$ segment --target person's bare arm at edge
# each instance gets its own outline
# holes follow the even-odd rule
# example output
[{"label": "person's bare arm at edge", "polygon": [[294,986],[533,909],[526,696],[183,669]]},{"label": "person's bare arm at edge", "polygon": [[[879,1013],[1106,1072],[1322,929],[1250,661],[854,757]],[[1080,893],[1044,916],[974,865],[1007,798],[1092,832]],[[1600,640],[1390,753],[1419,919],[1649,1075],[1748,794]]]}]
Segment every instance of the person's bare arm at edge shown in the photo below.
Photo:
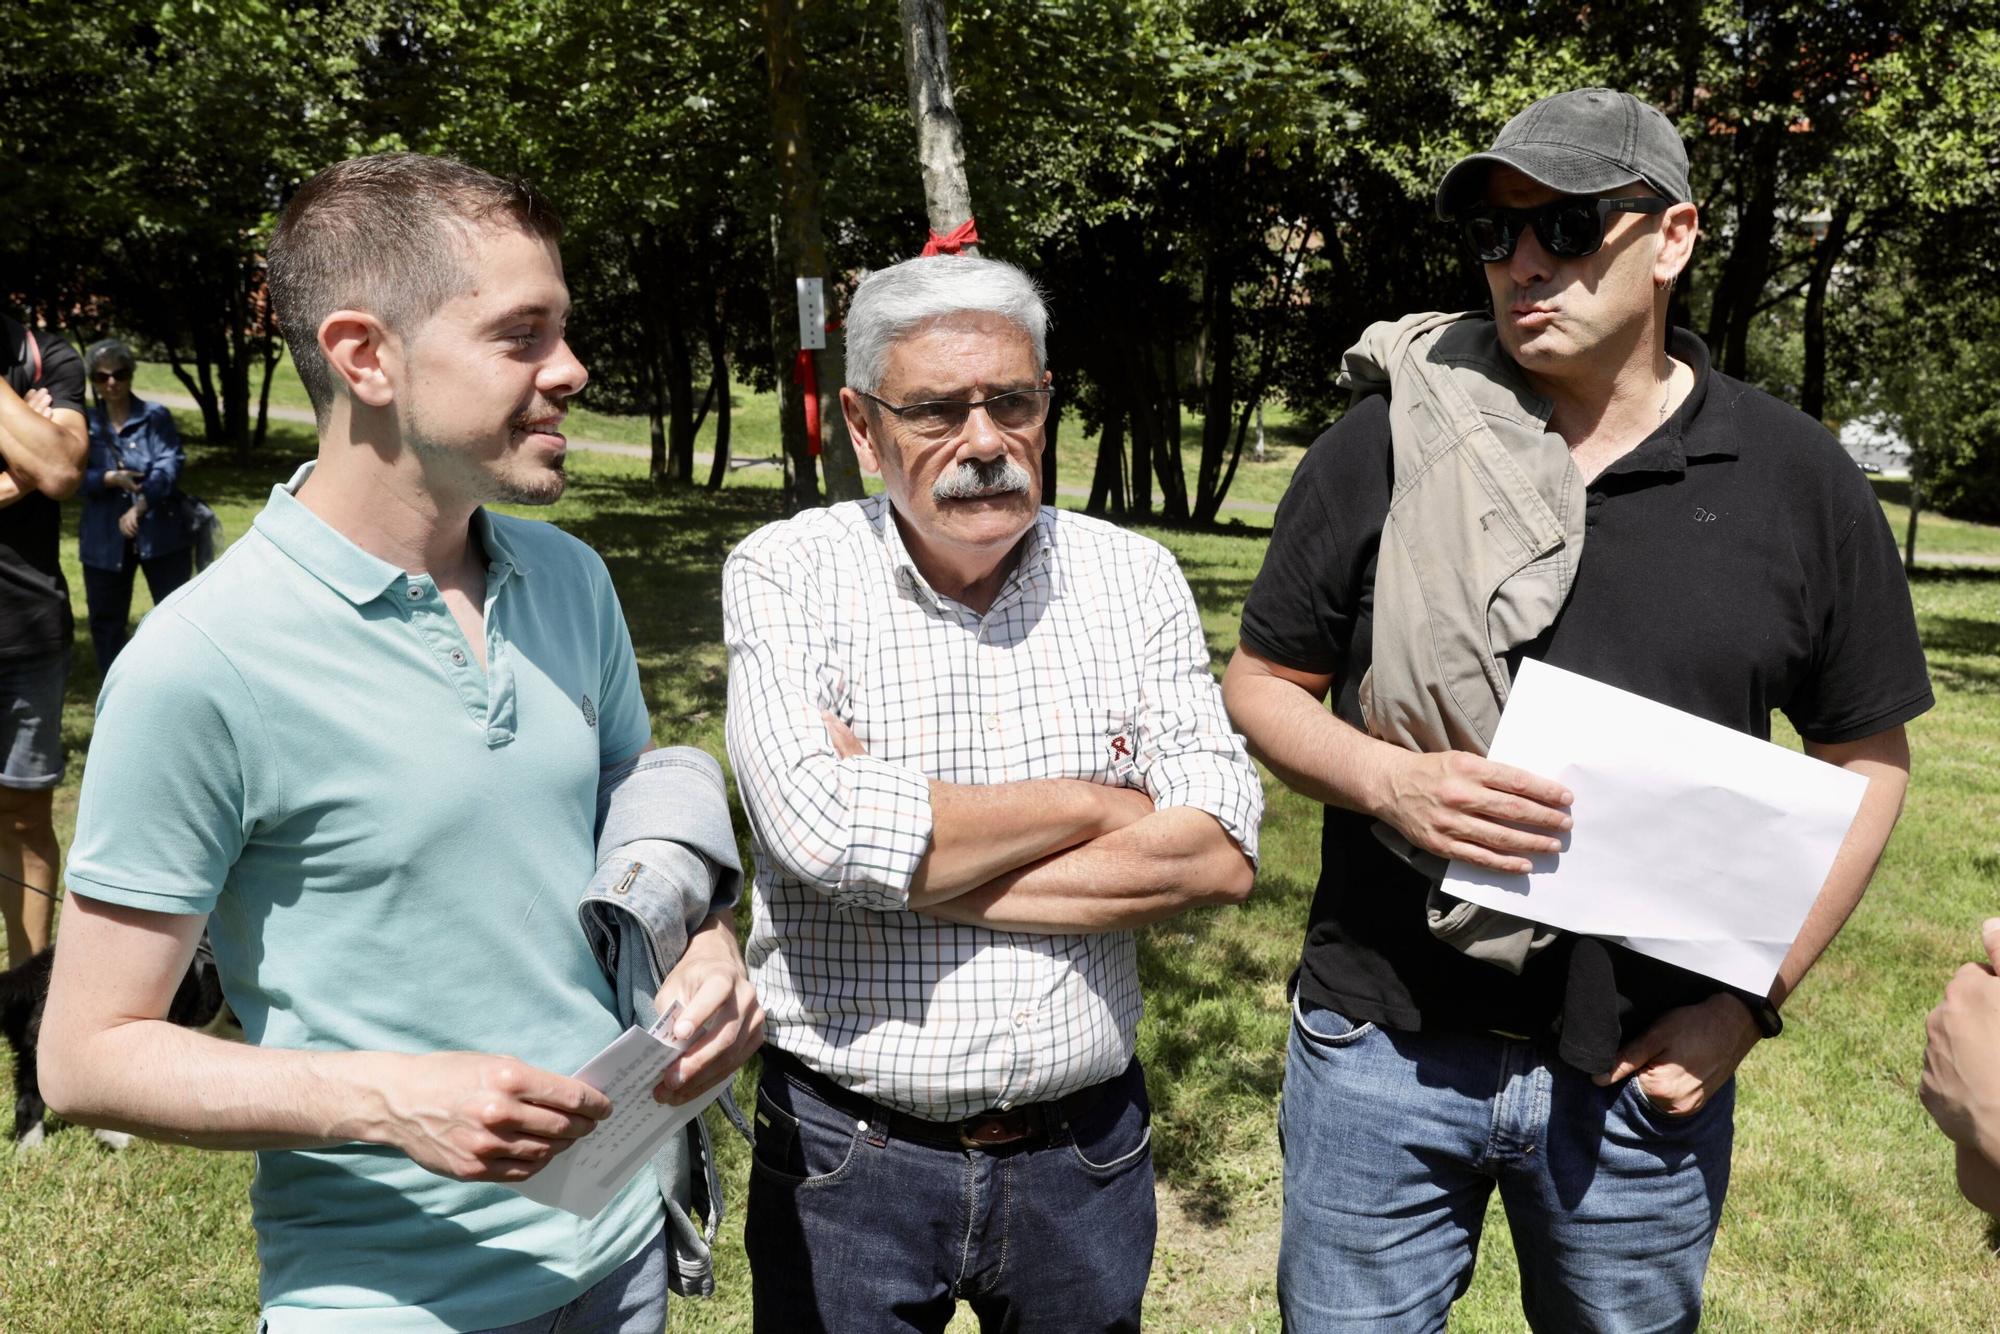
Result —
[{"label": "person's bare arm at edge", "polygon": [[[1841,743],[1805,743],[1806,754],[1864,776],[1869,782],[1858,811],[1831,870],[1773,984],[1769,999],[1781,1006],[1829,946],[1860,901],[1899,816],[1909,777],[1909,754],[1905,729],[1899,726],[1862,739]],[[1613,1071],[1595,1078],[1604,1086],[1637,1074],[1648,1099],[1670,1114],[1691,1114],[1722,1086],[1762,1035],[1748,1009],[1738,998],[1724,991],[1698,1004],[1668,1011],[1621,1051]]]},{"label": "person's bare arm at edge", "polygon": [[1420,753],[1368,736],[1331,712],[1323,705],[1334,678],[1290,669],[1239,645],[1225,673],[1222,690],[1229,715],[1255,755],[1292,790],[1325,804],[1365,813],[1390,825],[1423,850],[1506,872],[1525,873],[1532,868],[1526,853],[1560,851],[1556,837],[1515,828],[1514,823],[1559,832],[1570,828],[1570,792],[1558,783],[1466,752]]},{"label": "person's bare arm at edge", "polygon": [[127,909],[74,894],[67,898],[42,1033],[40,1080],[45,1099],[64,1119],[194,1146],[223,1149],[310,1148],[355,1141],[393,1146],[433,1173],[464,1180],[515,1182],[528,1178],[610,1111],[604,1095],[572,1079],[506,1057],[467,1053],[318,1052],[262,1049],[189,1031],[163,1019],[198,940],[205,918]]},{"label": "person's bare arm at edge", "polygon": [[81,483],[89,445],[87,428],[83,415],[72,409],[39,408],[16,392],[4,380],[0,380],[0,455],[23,492],[33,489],[59,502],[72,496]]}]

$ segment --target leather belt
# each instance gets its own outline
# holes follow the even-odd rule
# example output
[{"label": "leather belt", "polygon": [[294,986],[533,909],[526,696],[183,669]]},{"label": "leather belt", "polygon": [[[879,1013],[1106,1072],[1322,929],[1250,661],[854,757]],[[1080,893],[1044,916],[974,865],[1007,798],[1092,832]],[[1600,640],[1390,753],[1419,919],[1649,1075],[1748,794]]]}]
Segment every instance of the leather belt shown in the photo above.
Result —
[{"label": "leather belt", "polygon": [[1005,1109],[991,1109],[958,1121],[936,1121],[914,1116],[849,1091],[781,1049],[766,1045],[762,1051],[765,1072],[783,1075],[816,1098],[867,1123],[868,1127],[905,1140],[953,1148],[984,1150],[1005,1147],[1040,1148],[1073,1117],[1079,1116],[1102,1099],[1108,1087],[1123,1075],[1051,1100]]}]

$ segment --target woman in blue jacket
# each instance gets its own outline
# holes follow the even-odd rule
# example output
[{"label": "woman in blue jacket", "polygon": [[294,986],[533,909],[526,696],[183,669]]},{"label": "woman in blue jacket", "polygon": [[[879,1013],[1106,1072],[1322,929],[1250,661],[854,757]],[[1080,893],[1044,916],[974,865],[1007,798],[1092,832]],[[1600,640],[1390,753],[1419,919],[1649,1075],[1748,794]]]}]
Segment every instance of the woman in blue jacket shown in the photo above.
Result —
[{"label": "woman in blue jacket", "polygon": [[88,415],[90,447],[82,489],[84,499],[79,542],[93,646],[101,672],[107,671],[126,641],[136,568],[143,569],[155,605],[188,580],[192,571],[192,537],[177,485],[185,454],[172,416],[164,405],[142,401],[131,392],[136,360],[123,342],[104,339],[85,351],[86,368],[100,405]]}]

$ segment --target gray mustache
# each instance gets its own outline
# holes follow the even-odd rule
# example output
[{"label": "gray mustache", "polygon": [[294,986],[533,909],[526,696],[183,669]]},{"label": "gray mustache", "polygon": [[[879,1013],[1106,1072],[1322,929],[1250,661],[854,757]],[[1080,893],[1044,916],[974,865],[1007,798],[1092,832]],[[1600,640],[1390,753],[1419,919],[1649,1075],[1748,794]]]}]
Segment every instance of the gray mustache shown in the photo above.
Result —
[{"label": "gray mustache", "polygon": [[989,460],[965,460],[938,479],[932,490],[934,499],[943,501],[1028,491],[1032,480],[1026,469],[1012,459],[1005,456]]}]

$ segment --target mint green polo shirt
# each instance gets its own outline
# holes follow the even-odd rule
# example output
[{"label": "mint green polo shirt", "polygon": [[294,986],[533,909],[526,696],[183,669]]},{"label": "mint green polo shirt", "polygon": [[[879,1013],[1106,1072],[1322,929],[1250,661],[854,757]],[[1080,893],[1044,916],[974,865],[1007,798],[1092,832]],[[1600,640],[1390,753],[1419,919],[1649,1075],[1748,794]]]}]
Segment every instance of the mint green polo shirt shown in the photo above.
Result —
[{"label": "mint green polo shirt", "polygon": [[[355,547],[293,497],[312,465],[274,492],[249,533],[147,618],[106,679],[82,787],[68,887],[91,899],[159,913],[206,914],[225,993],[253,1045],[305,1051],[494,1052],[568,1074],[618,1034],[613,995],[578,926],[574,906],[593,870],[598,771],[642,751],[651,733],[627,629],[606,568],[592,550],[548,524],[479,512],[473,526],[488,559],[484,672],[428,575],[411,576]],[[504,1186],[450,1182],[386,1147],[350,1144],[321,1151],[260,1151],[251,1195],[270,1330],[433,1330],[493,1327],[560,1307],[639,1252],[663,1224],[661,1194],[648,1171],[591,1222],[534,1203]]]}]

